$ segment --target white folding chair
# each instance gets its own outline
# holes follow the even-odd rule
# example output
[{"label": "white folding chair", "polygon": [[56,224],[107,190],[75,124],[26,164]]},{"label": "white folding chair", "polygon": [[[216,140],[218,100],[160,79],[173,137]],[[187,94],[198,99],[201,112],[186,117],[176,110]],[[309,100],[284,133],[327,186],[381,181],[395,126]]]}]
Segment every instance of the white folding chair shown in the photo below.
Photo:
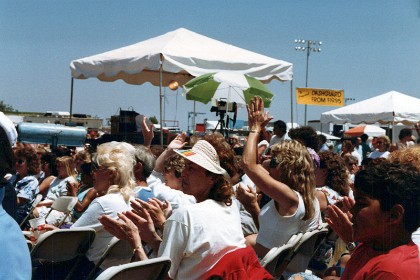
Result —
[{"label": "white folding chair", "polygon": [[125,264],[130,262],[133,255],[133,250],[131,246],[128,241],[119,239],[114,236],[107,246],[107,248],[99,260],[86,278],[86,280],[93,279],[98,268],[102,265],[104,261],[111,263],[115,266],[116,265]]},{"label": "white folding chair", "polygon": [[51,206],[51,208],[47,215],[46,214],[45,220],[47,220],[47,218],[51,213],[54,210],[61,212],[65,214],[64,218],[59,221],[57,227],[59,227],[64,223],[68,216],[72,213],[73,209],[76,204],[78,200],[78,198],[77,197],[67,196],[61,196],[56,199]]},{"label": "white folding chair", "polygon": [[[31,257],[32,261],[40,260],[47,261],[51,263],[57,263],[72,260],[78,258],[78,260],[83,257],[93,242],[96,233],[94,229],[88,228],[76,228],[74,229],[61,229],[49,231],[41,235],[31,250]],[[77,260],[66,277],[66,279],[70,279],[79,262]]]},{"label": "white folding chair", "polygon": [[310,260],[313,256],[318,247],[321,243],[323,239],[327,236],[328,232],[328,227],[323,225],[318,229],[313,230],[304,233],[302,237],[298,243],[295,247],[292,253],[288,258],[288,264],[285,271],[285,275],[288,276],[295,273],[301,272],[306,270],[308,266]]},{"label": "white folding chair", "polygon": [[22,229],[26,222],[32,214],[34,210],[39,203],[42,199],[42,194],[38,194],[33,201],[31,205],[31,208],[29,212],[20,224],[20,228]]},{"label": "white folding chair", "polygon": [[165,279],[170,268],[171,264],[171,260],[167,257],[159,257],[152,259],[125,264],[108,268],[97,277],[96,280],[120,280],[133,279],[156,280]]},{"label": "white folding chair", "polygon": [[270,250],[264,257],[264,258],[260,260],[260,264],[272,275],[277,278],[281,275],[286,267],[286,262],[287,258],[291,255],[295,247],[304,234],[299,233],[294,235],[290,238],[288,242],[279,247],[275,247]]}]

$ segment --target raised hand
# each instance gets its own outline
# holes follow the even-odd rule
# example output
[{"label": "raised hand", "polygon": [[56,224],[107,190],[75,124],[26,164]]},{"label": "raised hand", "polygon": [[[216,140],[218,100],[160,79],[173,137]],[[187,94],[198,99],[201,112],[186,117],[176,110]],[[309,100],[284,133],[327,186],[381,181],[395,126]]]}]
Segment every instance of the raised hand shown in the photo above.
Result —
[{"label": "raised hand", "polygon": [[180,149],[184,147],[187,143],[185,140],[187,136],[186,132],[184,132],[182,133],[177,135],[171,142],[168,146],[168,149],[172,150],[176,149]]},{"label": "raised hand", "polygon": [[266,125],[273,117],[269,116],[269,111],[265,112],[264,109],[264,104],[262,98],[257,96],[254,96],[251,100],[250,104],[248,105],[247,103],[248,119],[248,125],[250,130],[255,130],[260,131],[262,127],[265,127]]},{"label": "raised hand", "polygon": [[74,182],[66,181],[66,188],[69,196],[76,196],[77,194],[77,192],[80,187],[81,183],[77,182]]},{"label": "raised hand", "polygon": [[144,146],[149,147],[150,147],[151,144],[154,137],[154,135],[153,124],[147,125],[146,117],[143,114],[142,119],[141,126],[143,138],[144,140]]}]

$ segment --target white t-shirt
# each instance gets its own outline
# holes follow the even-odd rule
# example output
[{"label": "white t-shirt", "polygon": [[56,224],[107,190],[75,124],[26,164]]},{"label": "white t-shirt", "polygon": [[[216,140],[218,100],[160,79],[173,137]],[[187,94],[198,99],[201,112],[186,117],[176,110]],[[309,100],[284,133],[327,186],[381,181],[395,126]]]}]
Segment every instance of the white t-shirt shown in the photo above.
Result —
[{"label": "white t-shirt", "polygon": [[[88,227],[93,228],[96,232],[95,238],[89,250],[87,251],[86,256],[89,260],[96,263],[99,260],[106,249],[108,244],[114,236],[107,231],[106,231],[98,219],[102,215],[107,215],[118,220],[117,213],[130,210],[131,208],[129,202],[124,200],[122,194],[118,193],[113,193],[94,199],[83,214],[72,226],[72,228]],[[117,264],[111,261],[104,261],[100,268],[104,269]]]},{"label": "white t-shirt", "polygon": [[298,192],[294,192],[298,195],[299,203],[296,211],[293,215],[287,216],[283,216],[279,214],[275,206],[275,202],[273,199],[262,208],[259,215],[259,223],[260,227],[256,242],[268,249],[284,244],[289,240],[292,235],[300,232],[304,232],[315,229],[321,225],[322,221],[319,203],[316,197],[314,203],[315,211],[314,215],[311,219],[305,220],[301,220],[305,214],[305,206],[301,196]]},{"label": "white t-shirt", "polygon": [[270,140],[269,147],[270,147],[276,144],[281,143],[286,139],[286,134],[281,137],[276,136],[278,135],[273,135]]},{"label": "white t-shirt", "polygon": [[388,157],[390,153],[389,151],[381,152],[377,150],[373,151],[370,155],[369,153],[369,158],[375,159],[376,158],[386,158]]},{"label": "white t-shirt", "polygon": [[154,197],[162,201],[168,200],[171,204],[173,210],[175,210],[179,207],[194,204],[197,202],[194,196],[186,194],[179,190],[172,189],[164,183],[160,173],[154,170],[151,174],[147,179],[147,183],[153,193]]},{"label": "white t-shirt", "polygon": [[209,270],[227,253],[236,249],[245,247],[245,240],[242,232],[240,219],[238,209],[234,206],[227,206],[223,203],[209,199],[203,202],[179,208],[165,223],[163,242],[161,244],[159,249],[158,256],[163,256],[170,257],[172,262],[169,275],[173,279],[199,279]]}]

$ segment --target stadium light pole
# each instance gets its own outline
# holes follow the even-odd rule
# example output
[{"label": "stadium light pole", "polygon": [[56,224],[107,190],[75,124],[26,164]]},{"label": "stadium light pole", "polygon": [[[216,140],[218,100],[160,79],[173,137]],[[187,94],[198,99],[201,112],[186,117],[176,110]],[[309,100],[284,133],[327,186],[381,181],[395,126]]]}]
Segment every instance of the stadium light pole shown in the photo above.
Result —
[{"label": "stadium light pole", "polygon": [[[295,46],[295,50],[298,51],[306,51],[306,81],[305,86],[307,89],[308,85],[308,81],[309,63],[309,56],[311,52],[321,52],[321,47],[322,43],[321,41],[313,40],[300,39],[296,39],[295,42],[298,46]],[[307,125],[307,104],[305,104],[304,111],[304,124]]]},{"label": "stadium light pole", "polygon": [[344,101],[345,106],[347,103],[347,102],[351,101],[355,101],[357,99],[353,98],[349,97],[350,98],[345,98]]}]

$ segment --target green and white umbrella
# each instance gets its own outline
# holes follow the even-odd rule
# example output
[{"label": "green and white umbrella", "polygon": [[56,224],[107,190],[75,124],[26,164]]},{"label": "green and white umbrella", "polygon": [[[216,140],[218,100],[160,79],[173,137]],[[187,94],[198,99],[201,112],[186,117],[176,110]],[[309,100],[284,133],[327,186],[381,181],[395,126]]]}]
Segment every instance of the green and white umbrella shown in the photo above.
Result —
[{"label": "green and white umbrella", "polygon": [[191,80],[184,85],[187,100],[194,100],[206,104],[210,101],[217,101],[222,100],[229,103],[236,102],[237,105],[242,106],[249,103],[252,97],[259,96],[264,100],[264,107],[269,107],[274,95],[263,83],[253,77],[235,72],[229,72],[225,71],[225,72],[212,73],[199,76]]}]

